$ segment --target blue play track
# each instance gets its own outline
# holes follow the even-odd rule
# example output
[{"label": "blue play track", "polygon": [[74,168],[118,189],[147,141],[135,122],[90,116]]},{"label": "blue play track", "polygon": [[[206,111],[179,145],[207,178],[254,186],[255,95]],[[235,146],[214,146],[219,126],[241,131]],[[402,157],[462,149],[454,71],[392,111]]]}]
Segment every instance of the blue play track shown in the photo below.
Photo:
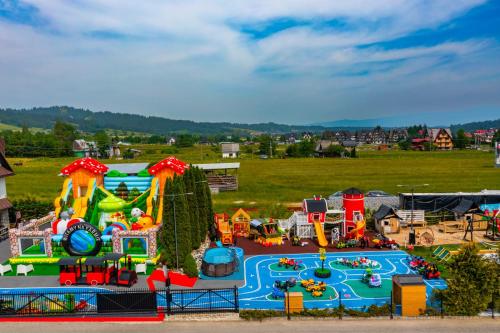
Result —
[{"label": "blue play track", "polygon": [[[283,309],[284,305],[283,300],[272,300],[268,298],[272,291],[273,285],[276,280],[286,280],[294,276],[300,284],[300,280],[312,278],[318,280],[313,274],[315,268],[321,267],[321,262],[317,253],[310,254],[266,255],[251,256],[245,260],[245,284],[239,290],[240,309]],[[393,275],[414,273],[408,265],[408,253],[401,251],[371,251],[369,252],[354,252],[328,253],[324,266],[332,269],[332,277],[325,279],[321,279],[334,288],[337,294],[335,298],[323,300],[304,300],[304,308],[330,308],[339,306],[339,294],[344,307],[352,309],[361,309],[373,304],[381,305],[390,303],[390,290],[388,295],[382,297],[370,298],[359,296],[353,288],[346,283],[350,280],[361,280],[365,269],[340,268],[332,264],[339,258],[346,258],[354,260],[360,257],[365,257],[378,262],[382,266],[372,271],[381,275],[382,280],[391,280]],[[285,257],[301,260],[305,268],[298,271],[275,271],[271,269],[271,265],[276,264],[280,258]],[[435,280],[424,280],[427,286],[428,300],[434,288],[442,289],[447,287],[443,278]]]}]

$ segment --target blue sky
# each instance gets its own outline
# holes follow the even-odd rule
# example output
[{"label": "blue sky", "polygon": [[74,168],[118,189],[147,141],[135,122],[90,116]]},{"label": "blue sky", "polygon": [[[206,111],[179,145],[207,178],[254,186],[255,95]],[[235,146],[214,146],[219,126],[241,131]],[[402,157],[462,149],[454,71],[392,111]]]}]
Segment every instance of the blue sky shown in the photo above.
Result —
[{"label": "blue sky", "polygon": [[366,119],[381,118],[399,121],[420,119],[428,125],[500,118],[500,0],[350,0],[342,1],[320,0],[297,1],[231,0],[136,1],[126,0],[0,0],[0,107],[23,107],[61,105],[202,121],[259,122],[273,121],[282,123],[305,124],[342,119]]}]

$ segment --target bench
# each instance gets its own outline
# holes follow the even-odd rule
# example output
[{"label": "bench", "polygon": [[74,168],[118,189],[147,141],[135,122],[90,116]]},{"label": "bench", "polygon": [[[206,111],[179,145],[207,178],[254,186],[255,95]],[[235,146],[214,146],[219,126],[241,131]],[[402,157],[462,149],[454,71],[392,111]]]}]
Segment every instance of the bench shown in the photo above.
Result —
[{"label": "bench", "polygon": [[16,271],[16,275],[23,274],[26,276],[27,276],[29,272],[34,271],[34,268],[32,264],[25,265],[19,264],[17,267]]}]

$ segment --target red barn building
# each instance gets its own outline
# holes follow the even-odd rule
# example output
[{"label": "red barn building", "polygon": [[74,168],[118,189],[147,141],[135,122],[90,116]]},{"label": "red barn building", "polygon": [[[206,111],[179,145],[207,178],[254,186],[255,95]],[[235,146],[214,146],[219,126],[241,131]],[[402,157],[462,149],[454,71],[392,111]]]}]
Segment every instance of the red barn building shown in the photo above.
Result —
[{"label": "red barn building", "polygon": [[326,215],[328,208],[326,199],[320,197],[320,196],[316,196],[312,199],[304,199],[302,206],[304,214],[306,214],[308,223],[320,222],[325,223]]}]

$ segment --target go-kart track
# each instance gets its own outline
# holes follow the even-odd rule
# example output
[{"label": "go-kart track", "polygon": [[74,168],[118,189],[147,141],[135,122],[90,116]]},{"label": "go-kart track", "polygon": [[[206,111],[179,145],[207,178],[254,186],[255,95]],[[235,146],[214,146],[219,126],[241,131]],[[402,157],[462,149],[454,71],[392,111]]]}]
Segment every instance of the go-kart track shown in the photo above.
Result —
[{"label": "go-kart track", "polygon": [[[318,253],[304,254],[274,255],[263,255],[253,256],[245,260],[245,285],[239,289],[240,309],[284,309],[284,303],[283,298],[273,299],[273,286],[276,280],[283,281],[293,278],[297,278],[297,285],[292,291],[302,291],[304,295],[304,308],[330,308],[339,306],[339,294],[344,307],[352,309],[360,309],[374,304],[381,305],[389,303],[392,286],[392,275],[414,273],[410,268],[408,262],[409,255],[402,251],[371,251],[369,252],[354,252],[328,253],[324,266],[331,269],[331,277],[323,279],[314,277],[314,270],[322,266]],[[383,284],[379,287],[369,287],[362,279],[366,268],[354,268],[338,264],[336,259],[343,258],[354,260],[361,257],[365,257],[380,263],[372,269],[374,274],[380,274]],[[321,297],[314,298],[300,286],[300,281],[310,279],[326,282],[328,287]],[[302,262],[298,270],[286,269],[277,265],[280,258],[285,256]],[[428,300],[434,288],[445,289],[446,283],[442,278],[432,280],[424,280],[427,286]]]}]

